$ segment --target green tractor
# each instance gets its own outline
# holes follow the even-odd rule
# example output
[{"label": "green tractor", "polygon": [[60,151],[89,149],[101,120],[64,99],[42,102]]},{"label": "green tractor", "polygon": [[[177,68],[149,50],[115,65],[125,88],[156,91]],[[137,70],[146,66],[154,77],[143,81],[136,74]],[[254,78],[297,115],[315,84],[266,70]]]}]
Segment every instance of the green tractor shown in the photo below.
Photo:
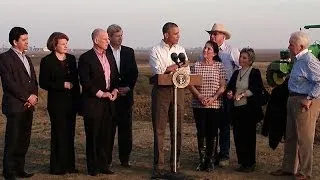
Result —
[{"label": "green tractor", "polygon": [[[273,61],[267,68],[266,76],[267,82],[271,87],[275,87],[283,83],[286,77],[290,74],[293,64],[293,63],[290,58],[290,55],[289,50],[283,50],[281,51],[280,52],[280,60]],[[320,41],[316,41],[311,45],[308,47],[309,51],[319,59],[320,59]],[[320,25],[308,25],[303,27],[305,28],[303,29],[320,28]]]}]

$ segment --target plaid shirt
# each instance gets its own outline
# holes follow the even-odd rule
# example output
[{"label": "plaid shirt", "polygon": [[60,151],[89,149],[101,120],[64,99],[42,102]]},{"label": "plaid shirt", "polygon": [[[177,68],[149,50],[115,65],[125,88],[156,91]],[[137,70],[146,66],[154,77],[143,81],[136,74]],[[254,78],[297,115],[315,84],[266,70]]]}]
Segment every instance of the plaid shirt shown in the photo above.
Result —
[{"label": "plaid shirt", "polygon": [[[213,65],[204,65],[200,62],[196,62],[193,66],[190,67],[191,73],[192,74],[202,75],[202,84],[199,86],[195,86],[195,87],[199,92],[201,94],[205,96],[206,97],[213,97],[215,93],[216,93],[220,86],[220,81],[221,79],[226,80],[226,73],[223,64],[220,62],[216,62],[215,61]],[[219,97],[213,104],[206,106],[205,106],[199,101],[197,97],[193,97],[192,102],[192,107],[195,108],[212,108],[217,109],[221,108],[223,103],[222,101],[222,97]]]}]

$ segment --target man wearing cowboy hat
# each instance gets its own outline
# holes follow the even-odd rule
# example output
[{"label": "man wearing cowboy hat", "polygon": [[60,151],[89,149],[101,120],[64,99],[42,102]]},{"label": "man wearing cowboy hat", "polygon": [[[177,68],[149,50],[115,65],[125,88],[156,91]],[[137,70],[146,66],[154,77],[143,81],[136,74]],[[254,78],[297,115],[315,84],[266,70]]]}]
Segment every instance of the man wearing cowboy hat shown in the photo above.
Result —
[{"label": "man wearing cowboy hat", "polygon": [[[234,71],[239,68],[239,57],[240,53],[238,49],[232,47],[224,41],[231,38],[231,34],[226,30],[223,24],[215,23],[210,31],[206,31],[210,34],[210,40],[216,42],[218,45],[220,50],[219,52],[219,56],[221,59],[227,74],[227,81],[228,83]],[[229,164],[230,137],[230,117],[229,109],[230,109],[228,104],[225,99],[225,116],[220,123],[219,128],[219,142],[220,150],[219,154],[216,154],[217,159],[216,164],[219,164],[221,166],[228,166]]]}]

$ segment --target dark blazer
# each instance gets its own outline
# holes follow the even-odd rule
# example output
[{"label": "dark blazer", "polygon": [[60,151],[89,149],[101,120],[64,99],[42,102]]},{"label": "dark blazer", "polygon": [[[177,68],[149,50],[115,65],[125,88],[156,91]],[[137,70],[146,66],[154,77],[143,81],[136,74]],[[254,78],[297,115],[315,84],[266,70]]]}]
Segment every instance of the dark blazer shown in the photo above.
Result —
[{"label": "dark blazer", "polygon": [[[41,88],[48,91],[48,97],[47,106],[49,111],[56,110],[60,111],[71,110],[71,107],[74,112],[78,112],[77,111],[80,95],[80,90],[77,66],[75,56],[70,54],[66,54],[66,58],[65,62],[67,67],[65,70],[54,53],[52,53],[42,58],[40,65],[39,84]],[[74,87],[70,90],[64,88],[64,82],[71,82]]]},{"label": "dark blazer", "polygon": [[[95,113],[95,112],[100,110],[94,105],[99,105],[106,100],[96,97],[96,93],[100,90],[106,92],[106,83],[103,68],[93,48],[80,56],[79,59],[78,65],[80,78],[80,82],[82,86],[82,94],[81,94],[83,102],[83,111],[84,115],[91,115]],[[108,61],[109,61],[111,73],[110,74],[110,87],[108,91],[110,92],[114,89],[119,87],[119,76],[115,62],[112,52],[107,51],[106,54]]]},{"label": "dark blazer", "polygon": [[[261,105],[260,107],[259,99],[262,94],[263,88],[263,84],[260,71],[259,69],[252,68],[252,69],[249,75],[249,83],[248,88],[253,94],[253,95],[247,98],[247,104],[252,110],[252,115],[255,119],[257,123],[263,119],[263,113]],[[233,74],[228,84],[226,92],[231,90],[233,93],[234,94],[235,94],[236,88],[236,83],[239,72],[239,70],[236,70]]]},{"label": "dark blazer", "polygon": [[0,54],[0,72],[2,83],[3,88],[2,111],[5,114],[13,113],[18,112],[23,112],[25,109],[24,105],[31,94],[38,96],[38,85],[34,68],[30,58],[26,56],[28,60],[30,67],[31,76],[30,77],[24,65],[16,53],[11,49],[6,52]]},{"label": "dark blazer", "polygon": [[[138,76],[138,70],[135,58],[134,50],[132,48],[125,46],[121,46],[120,57],[120,71],[121,72],[117,71],[119,75],[119,86],[122,87],[128,87],[131,89],[130,90],[124,98],[128,100],[127,104],[133,104],[133,90],[135,86]],[[107,51],[109,53],[113,55],[113,52],[109,44]]]}]

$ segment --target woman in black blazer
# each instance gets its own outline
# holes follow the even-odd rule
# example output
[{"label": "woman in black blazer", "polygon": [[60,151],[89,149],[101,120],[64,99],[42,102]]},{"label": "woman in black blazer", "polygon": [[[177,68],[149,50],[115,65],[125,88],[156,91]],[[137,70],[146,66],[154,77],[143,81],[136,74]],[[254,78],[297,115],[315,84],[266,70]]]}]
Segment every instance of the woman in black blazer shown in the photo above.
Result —
[{"label": "woman in black blazer", "polygon": [[51,124],[51,144],[50,167],[50,174],[62,175],[68,173],[75,173],[79,172],[75,168],[75,156],[74,145],[75,127],[76,115],[78,108],[80,93],[78,74],[75,57],[67,53],[67,44],[69,39],[64,33],[56,32],[49,37],[47,44],[48,49],[52,51],[52,53],[42,58],[40,66],[39,83],[41,88],[48,91],[47,102],[47,108],[49,113]]},{"label": "woman in black blazer", "polygon": [[255,59],[255,54],[253,49],[249,48],[245,48],[241,50],[239,60],[240,65],[242,68],[234,72],[227,87],[227,98],[233,101],[232,114],[232,118],[234,138],[239,167],[235,170],[242,172],[251,172],[255,170],[256,158],[256,126],[257,122],[261,121],[263,117],[263,113],[261,105],[259,102],[263,91],[263,84],[260,71],[252,67],[253,62]]}]

